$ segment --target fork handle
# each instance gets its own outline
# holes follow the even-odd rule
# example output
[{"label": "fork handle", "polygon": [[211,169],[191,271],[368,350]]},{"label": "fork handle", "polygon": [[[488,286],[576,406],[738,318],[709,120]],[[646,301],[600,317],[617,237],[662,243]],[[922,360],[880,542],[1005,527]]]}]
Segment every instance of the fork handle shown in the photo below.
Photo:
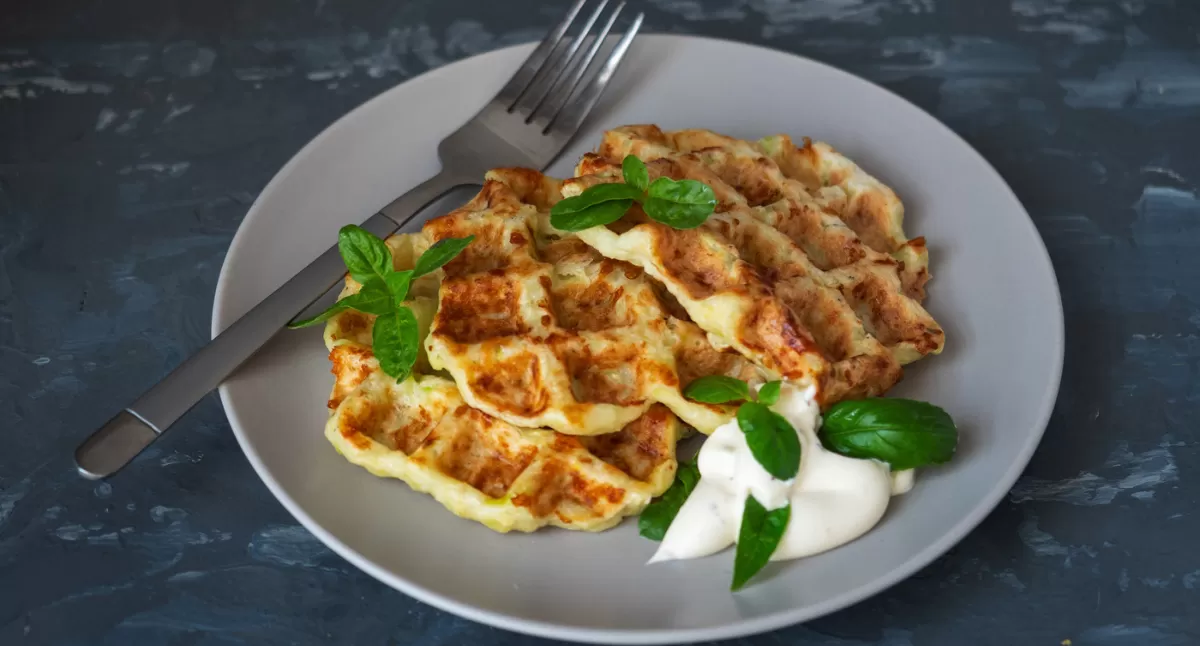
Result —
[{"label": "fork handle", "polygon": [[[186,360],[140,397],[97,430],[76,449],[75,458],[80,474],[91,479],[105,478],[122,468],[271,339],[283,326],[312,304],[345,276],[345,269],[336,245],[325,252]],[[443,171],[391,202],[361,225],[372,233],[383,238],[396,231],[432,202],[454,188],[470,183]]]}]

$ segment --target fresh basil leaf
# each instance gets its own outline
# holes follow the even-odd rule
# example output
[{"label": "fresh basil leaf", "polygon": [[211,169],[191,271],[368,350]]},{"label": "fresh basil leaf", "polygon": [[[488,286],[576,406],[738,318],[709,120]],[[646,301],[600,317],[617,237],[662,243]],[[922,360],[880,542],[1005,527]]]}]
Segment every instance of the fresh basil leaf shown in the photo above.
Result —
[{"label": "fresh basil leaf", "polygon": [[790,519],[790,504],[780,508],[769,511],[751,495],[746,498],[737,544],[731,590],[735,591],[741,588],[766,565],[781,541]]},{"label": "fresh basil leaf", "polygon": [[624,182],[640,191],[645,191],[649,184],[649,178],[648,171],[644,163],[637,157],[633,155],[627,155],[623,160],[622,167]]},{"label": "fresh basil leaf", "polygon": [[788,480],[794,477],[798,471],[801,457],[801,447],[797,433],[788,421],[762,404],[755,402],[747,402],[739,407],[736,416],[740,428],[746,436],[746,440],[751,452],[756,459],[771,476],[780,480]]},{"label": "fresh basil leaf", "polygon": [[647,191],[647,198],[643,203],[643,209],[650,218],[678,229],[688,229],[698,227],[715,209],[717,201],[711,188],[702,182],[688,179],[676,181],[665,177],[660,177],[651,184]]},{"label": "fresh basil leaf", "polygon": [[695,401],[718,404],[750,399],[750,391],[747,383],[738,379],[722,375],[710,375],[693,380],[683,391],[684,396]]},{"label": "fresh basil leaf", "polygon": [[393,307],[390,290],[382,279],[376,277],[368,280],[358,292],[343,298],[340,302],[345,303],[347,307],[366,313],[379,315],[386,314],[392,311]]},{"label": "fresh basil leaf", "polygon": [[384,280],[386,288],[391,300],[396,306],[400,306],[408,296],[409,291],[414,275],[414,270],[394,271],[387,275]]},{"label": "fresh basil leaf", "polygon": [[[602,202],[583,209],[560,214],[556,214],[552,208],[551,215],[551,226],[564,231],[580,231],[596,226],[602,226],[619,220],[633,204],[633,199]],[[565,200],[557,204],[562,204]]]},{"label": "fresh basil leaf", "polygon": [[310,318],[289,323],[288,328],[297,329],[323,322],[348,309],[352,309],[371,314],[383,314],[392,310],[392,301],[388,290],[381,279],[374,277],[367,281],[359,292],[344,297],[319,314]]},{"label": "fresh basil leaf", "polygon": [[955,452],[958,438],[956,426],[948,413],[935,405],[920,401],[892,398],[878,398],[862,400],[845,401],[835,405],[826,412],[820,434],[823,446],[846,457],[875,459],[886,463],[895,471],[948,462]]},{"label": "fresh basil leaf", "polygon": [[762,386],[758,393],[757,398],[759,402],[766,406],[770,406],[776,403],[780,397],[781,385],[781,381],[771,381]]},{"label": "fresh basil leaf", "polygon": [[702,182],[690,179],[675,180],[665,177],[660,177],[651,184],[647,190],[648,197],[655,198],[682,204],[709,205],[715,209],[717,201],[711,188]]},{"label": "fresh basil leaf", "polygon": [[580,231],[580,229],[567,229],[553,224],[557,221],[566,222],[571,222],[575,220],[575,214],[592,209],[596,205],[608,202],[629,202],[642,198],[642,192],[637,187],[619,183],[617,184],[597,184],[584,191],[579,195],[562,199],[550,209],[550,224],[565,231]]},{"label": "fresh basil leaf", "polygon": [[418,258],[411,276],[416,278],[430,273],[445,265],[458,255],[476,238],[473,234],[463,238],[448,238],[440,240],[433,245]]},{"label": "fresh basil leaf", "polygon": [[648,198],[642,205],[647,216],[656,221],[676,229],[684,230],[695,228],[701,225],[713,211],[710,207],[680,204],[656,198]]},{"label": "fresh basil leaf", "polygon": [[579,211],[603,202],[626,200],[640,200],[643,196],[643,191],[633,186],[621,183],[602,183],[590,187],[584,190],[580,195],[563,199],[556,203],[552,208],[552,212],[565,213]]},{"label": "fresh basil leaf", "polygon": [[410,375],[418,355],[419,345],[418,325],[415,317],[410,309],[402,307],[377,317],[373,326],[372,345],[373,351],[383,371],[401,382]]},{"label": "fresh basil leaf", "polygon": [[359,283],[366,283],[372,276],[382,278],[393,270],[391,251],[382,239],[356,225],[346,225],[340,229],[338,243],[339,251],[350,275]]},{"label": "fresh basil leaf", "polygon": [[642,513],[638,520],[639,532],[643,537],[660,542],[686,500],[699,481],[700,475],[697,464],[693,462],[679,463],[675,481],[661,496],[650,503]]}]

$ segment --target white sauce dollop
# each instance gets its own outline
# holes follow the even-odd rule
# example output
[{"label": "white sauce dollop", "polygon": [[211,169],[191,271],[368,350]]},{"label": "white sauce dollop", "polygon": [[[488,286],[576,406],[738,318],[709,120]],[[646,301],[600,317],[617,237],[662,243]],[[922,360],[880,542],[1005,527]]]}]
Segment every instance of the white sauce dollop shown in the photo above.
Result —
[{"label": "white sauce dollop", "polygon": [[802,449],[800,468],[794,480],[780,481],[765,471],[750,451],[736,420],[718,427],[705,442],[698,455],[699,481],[669,528],[651,562],[703,557],[720,551],[737,542],[746,496],[752,494],[768,510],[791,504],[789,524],[771,560],[785,560],[813,555],[849,542],[870,530],[882,517],[892,495],[906,492],[913,486],[912,470],[891,473],[887,465],[873,460],[847,458],[824,449],[816,435],[821,421],[813,387],[800,388],[784,383],[773,410],[787,419],[797,431]]}]

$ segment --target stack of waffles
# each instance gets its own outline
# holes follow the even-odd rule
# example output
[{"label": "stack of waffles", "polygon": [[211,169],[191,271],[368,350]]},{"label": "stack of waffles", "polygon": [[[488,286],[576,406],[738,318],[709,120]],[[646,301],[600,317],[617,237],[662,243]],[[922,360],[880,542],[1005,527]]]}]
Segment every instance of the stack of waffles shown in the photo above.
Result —
[{"label": "stack of waffles", "polygon": [[[421,232],[388,239],[396,269],[411,268],[416,258],[438,240],[475,235],[474,242],[442,269],[415,282],[407,303],[418,317],[423,348],[412,377],[400,383],[382,372],[370,351],[372,315],[346,310],[329,321],[325,336],[335,377],[326,436],[346,458],[380,476],[395,477],[432,496],[454,513],[500,531],[531,531],[546,525],[589,531],[605,530],[641,510],[672,483],[676,468],[675,443],[693,429],[705,434],[731,419],[733,408],[688,401],[681,390],[698,377],[720,374],[757,384],[779,378],[816,384],[822,404],[883,394],[899,380],[904,365],[942,349],[943,331],[921,305],[929,272],[923,238],[907,239],[902,231],[903,207],[892,191],[825,144],[806,142],[800,148],[784,135],[747,143],[705,131],[664,132],[653,126],[631,126],[608,131],[599,149],[580,160],[575,177],[564,182],[524,168],[489,171],[482,191],[464,207],[427,223]],[[630,153],[646,162],[652,178],[697,179],[712,187],[718,199],[717,211],[698,229],[677,230],[650,220],[636,205],[619,222],[574,233],[554,229],[548,215],[554,203],[598,183],[620,181],[622,159]],[[348,277],[343,296],[361,287]]]}]

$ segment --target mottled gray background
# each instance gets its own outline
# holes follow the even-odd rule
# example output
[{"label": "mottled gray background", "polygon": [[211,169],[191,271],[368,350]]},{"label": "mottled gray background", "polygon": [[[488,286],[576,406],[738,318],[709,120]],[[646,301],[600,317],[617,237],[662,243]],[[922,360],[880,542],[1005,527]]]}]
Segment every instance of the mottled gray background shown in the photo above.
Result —
[{"label": "mottled gray background", "polygon": [[[247,207],[276,170],[312,136],[362,101],[424,70],[495,47],[537,38],[562,9],[551,1],[262,0],[77,2],[20,0],[5,5],[0,23],[0,456],[0,644],[86,644],[547,643],[468,623],[405,597],[354,569],[299,527],[257,479],[234,442],[216,397],[208,398],[170,435],[109,484],[77,479],[68,454],[85,435],[206,340],[213,288],[227,245]],[[1045,441],[1021,482],[985,523],[945,557],[884,594],[827,618],[736,644],[1072,644],[1154,646],[1200,642],[1200,536],[1197,416],[1200,308],[1200,2],[1140,0],[660,0],[643,2],[651,30],[704,34],[764,44],[834,64],[891,88],[934,114],[980,149],[1014,187],[1048,244],[1063,289],[1068,347],[1063,387]]]}]

